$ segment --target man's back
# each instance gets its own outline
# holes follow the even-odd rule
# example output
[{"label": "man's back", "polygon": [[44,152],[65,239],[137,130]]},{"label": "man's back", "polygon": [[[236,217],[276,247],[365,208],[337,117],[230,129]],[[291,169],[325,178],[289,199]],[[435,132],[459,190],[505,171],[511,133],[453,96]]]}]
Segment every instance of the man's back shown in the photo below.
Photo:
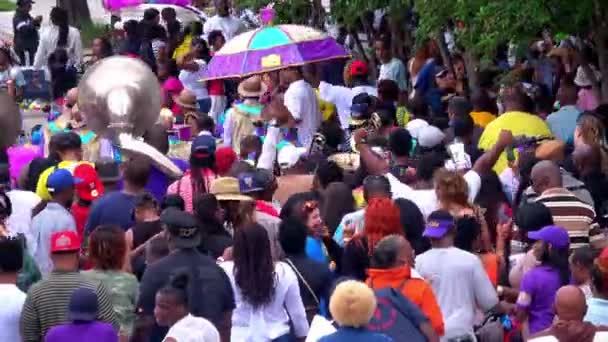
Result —
[{"label": "man's back", "polygon": [[85,226],[85,232],[88,233],[92,232],[97,226],[104,224],[117,224],[126,230],[132,227],[134,223],[132,215],[134,208],[134,195],[127,194],[120,191],[116,191],[106,194],[92,204],[88,220]]},{"label": "man's back", "polygon": [[[214,260],[207,256],[200,253],[194,249],[183,249],[170,254],[147,268],[140,284],[140,296],[138,302],[138,310],[149,316],[153,315],[156,292],[169,281],[170,277],[175,273],[185,271],[190,274],[192,284],[189,295],[191,299],[189,303],[190,311],[193,315],[208,319],[217,326],[222,322],[225,313],[229,312],[235,308],[234,297],[231,285],[227,276]],[[155,326],[150,341],[161,341],[166,333],[166,329]]]},{"label": "man's back", "polygon": [[444,317],[445,329],[445,337],[456,337],[472,333],[476,309],[488,310],[498,304],[498,299],[495,291],[478,257],[472,254],[454,247],[448,248],[434,248],[422,254],[416,258],[416,269],[426,280],[430,282]]},{"label": "man's back", "polygon": [[74,219],[67,209],[57,202],[48,202],[43,210],[32,219],[32,230],[34,239],[31,251],[36,262],[43,277],[46,277],[52,270],[53,265],[50,256],[50,246],[51,236],[55,233],[66,230],[76,231],[76,227]]},{"label": "man's back", "polygon": [[21,316],[22,335],[24,341],[40,341],[52,327],[67,322],[68,307],[70,300],[73,291],[79,288],[88,288],[96,291],[98,297],[99,317],[103,321],[112,323],[115,329],[118,330],[118,325],[110,300],[107,290],[99,283],[94,282],[77,272],[53,272],[48,279],[43,280],[33,285],[28,292]]}]

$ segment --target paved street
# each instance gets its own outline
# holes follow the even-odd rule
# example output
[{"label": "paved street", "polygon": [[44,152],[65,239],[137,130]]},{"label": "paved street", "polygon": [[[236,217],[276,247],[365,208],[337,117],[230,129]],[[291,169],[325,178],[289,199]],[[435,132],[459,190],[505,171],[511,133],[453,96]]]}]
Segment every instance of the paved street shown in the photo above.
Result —
[{"label": "paved street", "polygon": [[[43,25],[48,24],[49,14],[51,10],[56,4],[56,0],[36,0],[32,10],[32,16],[42,15],[44,19]],[[108,21],[108,15],[102,5],[102,0],[86,0],[88,3],[92,18],[96,22],[104,22]],[[13,12],[0,12],[0,39],[11,39],[12,35],[12,22]],[[77,0],[81,2],[85,0]]]}]

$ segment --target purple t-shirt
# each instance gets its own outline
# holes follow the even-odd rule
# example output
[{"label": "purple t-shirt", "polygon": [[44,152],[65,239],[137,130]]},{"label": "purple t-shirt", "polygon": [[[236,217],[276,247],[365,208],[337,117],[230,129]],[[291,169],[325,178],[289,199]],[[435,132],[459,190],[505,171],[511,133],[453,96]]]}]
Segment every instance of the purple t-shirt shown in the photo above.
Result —
[{"label": "purple t-shirt", "polygon": [[[147,191],[154,195],[156,199],[160,202],[166,194],[168,186],[171,184],[172,180],[162,171],[153,164],[150,171],[150,176],[147,184],[145,188]],[[189,166],[188,162],[183,160],[171,158],[171,159],[181,170],[185,172]]]},{"label": "purple t-shirt", "polygon": [[556,293],[561,286],[560,274],[558,270],[552,267],[546,266],[537,266],[524,274],[521,283],[519,296],[517,300],[517,306],[528,313],[529,334],[533,334],[542,331],[550,327],[554,319],[555,313],[553,308]]},{"label": "purple t-shirt", "polygon": [[55,326],[49,330],[45,337],[45,342],[76,342],[91,341],[93,340],[97,342],[118,342],[118,337],[117,333],[110,324],[104,322],[94,321],[92,322],[73,323]]}]

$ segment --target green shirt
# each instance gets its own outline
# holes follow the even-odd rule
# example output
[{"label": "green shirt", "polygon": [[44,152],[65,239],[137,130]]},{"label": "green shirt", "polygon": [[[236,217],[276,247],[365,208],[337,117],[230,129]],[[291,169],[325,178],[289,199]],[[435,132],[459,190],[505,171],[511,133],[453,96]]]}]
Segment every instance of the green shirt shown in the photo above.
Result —
[{"label": "green shirt", "polygon": [[136,316],[135,311],[138,295],[138,282],[135,276],[129,273],[118,271],[89,270],[81,272],[89,279],[100,282],[110,291],[110,295],[113,308],[120,326],[120,336],[131,336],[133,332],[133,328]]}]

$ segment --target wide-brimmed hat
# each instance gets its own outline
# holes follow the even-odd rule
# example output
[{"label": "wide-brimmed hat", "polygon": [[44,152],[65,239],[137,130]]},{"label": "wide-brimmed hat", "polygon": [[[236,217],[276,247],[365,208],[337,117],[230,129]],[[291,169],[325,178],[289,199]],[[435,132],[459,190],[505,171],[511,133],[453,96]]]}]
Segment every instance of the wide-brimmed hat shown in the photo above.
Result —
[{"label": "wide-brimmed hat", "polygon": [[259,98],[267,92],[267,85],[263,82],[261,77],[258,74],[245,80],[240,83],[238,87],[238,94],[245,98]]},{"label": "wide-brimmed hat", "polygon": [[197,104],[196,95],[192,92],[186,89],[185,89],[180,92],[178,96],[174,97],[174,102],[180,106],[187,109],[197,110],[198,109]]},{"label": "wide-brimmed hat", "polygon": [[221,177],[214,180],[211,184],[210,189],[210,193],[216,196],[217,200],[222,201],[252,201],[251,197],[241,194],[239,180],[233,177]]}]

